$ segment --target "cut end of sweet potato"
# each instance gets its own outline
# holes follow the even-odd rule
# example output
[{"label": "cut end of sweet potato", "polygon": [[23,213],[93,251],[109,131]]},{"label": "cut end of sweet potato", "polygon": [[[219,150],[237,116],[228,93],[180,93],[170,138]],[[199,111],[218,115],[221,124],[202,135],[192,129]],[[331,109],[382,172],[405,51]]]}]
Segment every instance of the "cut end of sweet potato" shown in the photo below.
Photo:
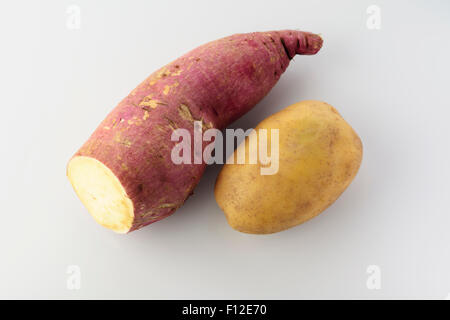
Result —
[{"label": "cut end of sweet potato", "polygon": [[67,169],[67,175],[75,191],[82,202],[96,221],[103,226],[112,230],[118,233],[127,233],[132,226],[134,215],[134,207],[132,202],[119,180],[109,168],[99,161],[91,157],[79,156],[75,156],[69,163]]}]

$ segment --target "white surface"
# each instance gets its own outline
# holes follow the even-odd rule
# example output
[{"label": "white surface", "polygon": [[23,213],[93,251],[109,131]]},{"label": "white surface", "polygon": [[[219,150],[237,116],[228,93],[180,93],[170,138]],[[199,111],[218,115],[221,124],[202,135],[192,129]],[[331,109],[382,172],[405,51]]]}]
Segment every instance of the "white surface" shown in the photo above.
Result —
[{"label": "white surface", "polygon": [[[336,298],[445,298],[450,293],[449,118],[449,65],[450,3],[445,1],[181,1],[55,1],[10,1],[3,3],[0,13],[1,53],[0,67],[2,156],[0,160],[1,169],[0,298]],[[221,166],[210,166],[193,196],[171,217],[129,235],[118,235],[96,224],[76,197],[65,176],[65,164],[111,109],[151,72],[198,45],[233,33],[271,30],[293,28],[321,33],[325,41],[322,51],[315,57],[297,57],[271,93],[233,127],[252,128],[265,117],[295,102],[306,99],[320,99],[334,105],[361,136],[364,146],[364,158],[359,174],[341,198],[322,215],[300,226],[281,233],[265,236],[245,235],[232,230],[214,201],[213,186]],[[72,3],[81,9],[81,29],[71,30],[66,27],[66,9]],[[381,8],[381,30],[368,30],[366,9],[373,3]],[[381,272],[381,290],[369,290],[366,285],[368,265],[379,265]],[[78,265],[81,271],[81,289],[69,290],[66,285],[68,265]]]}]

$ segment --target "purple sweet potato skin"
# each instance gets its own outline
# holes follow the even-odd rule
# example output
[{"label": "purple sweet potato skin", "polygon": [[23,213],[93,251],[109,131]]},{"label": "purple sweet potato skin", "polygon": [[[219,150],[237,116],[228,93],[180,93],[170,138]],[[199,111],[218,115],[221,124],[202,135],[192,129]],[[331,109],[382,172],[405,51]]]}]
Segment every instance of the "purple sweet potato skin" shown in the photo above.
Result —
[{"label": "purple sweet potato skin", "polygon": [[319,51],[322,45],[322,39],[315,34],[290,30],[233,35],[205,44],[186,54],[152,74],[119,103],[99,126],[88,140],[75,155],[95,158],[112,170],[121,182],[134,205],[134,221],[130,232],[162,219],[173,213],[192,193],[204,172],[206,164],[174,164],[171,159],[171,150],[177,142],[171,142],[172,130],[179,128],[185,128],[193,134],[195,120],[202,121],[204,130],[211,128],[222,129],[247,112],[271,90],[296,54],[314,54]]}]

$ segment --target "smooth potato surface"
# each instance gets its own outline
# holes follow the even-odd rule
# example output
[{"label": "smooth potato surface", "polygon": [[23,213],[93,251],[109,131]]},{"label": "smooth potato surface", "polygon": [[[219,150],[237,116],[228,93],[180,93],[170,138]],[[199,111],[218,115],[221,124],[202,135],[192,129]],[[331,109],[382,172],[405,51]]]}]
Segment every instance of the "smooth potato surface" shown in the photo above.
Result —
[{"label": "smooth potato surface", "polygon": [[[334,202],[353,180],[359,168],[362,158],[362,144],[357,134],[332,106],[323,102],[310,100],[297,103],[286,108],[262,121],[255,129],[268,129],[268,136],[271,129],[279,129],[279,171],[272,175],[261,175],[261,164],[249,164],[249,146],[248,137],[239,148],[246,148],[246,164],[225,164],[217,179],[215,189],[216,201],[225,214],[230,226],[239,231],[247,233],[262,234],[278,232],[300,224],[319,214]],[[268,151],[271,145],[269,140]]]}]

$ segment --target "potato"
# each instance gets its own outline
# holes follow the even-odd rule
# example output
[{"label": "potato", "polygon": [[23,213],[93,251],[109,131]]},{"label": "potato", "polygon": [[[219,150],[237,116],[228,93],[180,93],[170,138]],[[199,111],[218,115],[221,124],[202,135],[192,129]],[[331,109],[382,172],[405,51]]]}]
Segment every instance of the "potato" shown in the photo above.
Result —
[{"label": "potato", "polygon": [[[245,148],[245,164],[225,164],[218,177],[215,186],[215,195],[218,205],[224,212],[231,227],[241,232],[257,234],[266,234],[278,232],[298,225],[318,215],[333,203],[353,180],[359,168],[362,158],[362,143],[357,134],[332,106],[323,102],[311,100],[297,103],[263,120],[255,129],[259,140],[259,129],[267,129],[268,136],[271,129],[279,129],[279,165],[278,172],[272,175],[261,175],[261,162],[249,164],[249,150],[253,151],[248,142],[248,136],[238,148]],[[271,150],[271,144],[277,141],[269,141],[267,149]]]}]

